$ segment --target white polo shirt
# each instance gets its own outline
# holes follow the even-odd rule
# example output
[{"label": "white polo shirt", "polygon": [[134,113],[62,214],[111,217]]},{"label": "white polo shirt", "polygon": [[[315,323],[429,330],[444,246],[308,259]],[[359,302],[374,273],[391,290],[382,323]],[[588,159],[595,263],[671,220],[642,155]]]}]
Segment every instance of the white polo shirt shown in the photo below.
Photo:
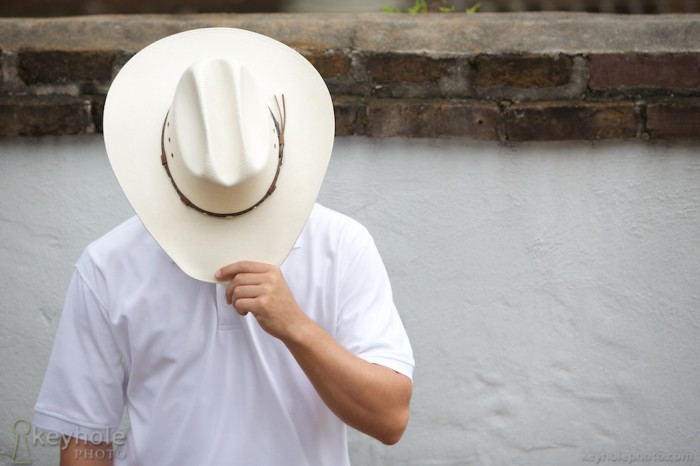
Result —
[{"label": "white polo shirt", "polygon": [[[285,346],[262,330],[252,315],[241,317],[225,302],[225,286],[199,282],[185,275],[158,246],[135,216],[89,246],[76,264],[42,389],[35,410],[33,426],[94,441],[111,441],[126,405],[131,428],[125,442],[115,438],[115,465],[145,465],[348,466],[346,427],[323,403]],[[414,363],[408,338],[394,305],[387,274],[370,234],[356,222],[317,204],[297,243],[281,269],[300,307],[344,346],[359,357],[411,377]]]}]

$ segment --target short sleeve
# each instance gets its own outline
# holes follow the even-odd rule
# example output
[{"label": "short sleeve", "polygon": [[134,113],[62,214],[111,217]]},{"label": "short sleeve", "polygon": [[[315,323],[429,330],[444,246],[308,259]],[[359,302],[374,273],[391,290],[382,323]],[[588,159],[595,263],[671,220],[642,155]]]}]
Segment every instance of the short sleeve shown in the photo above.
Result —
[{"label": "short sleeve", "polygon": [[42,387],[35,407],[33,423],[35,427],[79,438],[84,435],[89,440],[110,442],[121,419],[124,403],[125,370],[122,356],[115,341],[103,301],[95,294],[94,288],[84,277],[96,275],[90,270],[91,264],[84,254],[75,269],[69,286],[61,318]]},{"label": "short sleeve", "polygon": [[338,286],[339,294],[339,319],[337,329],[337,338],[342,345],[357,356],[370,362],[390,368],[412,379],[415,364],[409,339],[394,303],[391,285],[383,262],[372,238],[364,228],[358,226],[356,231],[344,235],[341,272]]}]

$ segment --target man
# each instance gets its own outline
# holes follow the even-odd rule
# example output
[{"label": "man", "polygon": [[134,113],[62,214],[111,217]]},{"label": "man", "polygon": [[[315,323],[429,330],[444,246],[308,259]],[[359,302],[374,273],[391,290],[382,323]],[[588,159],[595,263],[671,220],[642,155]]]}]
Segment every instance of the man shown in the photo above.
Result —
[{"label": "man", "polygon": [[[414,363],[408,339],[395,308],[386,272],[369,233],[355,221],[315,203],[331,152],[334,129],[332,104],[325,83],[309,63],[289,47],[267,37],[239,29],[213,28],[178,33],[151,44],[132,58],[114,80],[105,104],[104,133],[108,156],[121,187],[138,214],[89,246],[76,264],[44,383],[35,409],[34,426],[62,433],[61,464],[176,465],[348,465],[346,424],[389,445],[400,440],[408,421]],[[131,428],[125,439],[115,433],[125,407]]]}]

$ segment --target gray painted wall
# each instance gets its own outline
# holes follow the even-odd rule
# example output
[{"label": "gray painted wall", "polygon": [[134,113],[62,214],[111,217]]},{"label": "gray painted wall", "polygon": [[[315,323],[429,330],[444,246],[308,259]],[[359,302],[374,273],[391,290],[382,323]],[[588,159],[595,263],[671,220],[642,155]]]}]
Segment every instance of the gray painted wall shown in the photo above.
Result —
[{"label": "gray painted wall", "polygon": [[[354,465],[553,465],[673,459],[682,464],[700,464],[700,160],[696,146],[639,144],[635,142],[527,144],[509,147],[472,141],[340,138],[319,201],[362,221],[374,235],[393,281],[396,300],[413,343],[417,364],[411,424],[400,444],[387,448],[356,433],[350,437]],[[132,214],[109,169],[100,136],[0,140],[0,262],[0,373],[0,465],[23,459],[38,465],[57,464],[57,450],[48,439],[24,436],[47,361],[72,264],[87,243]]]}]

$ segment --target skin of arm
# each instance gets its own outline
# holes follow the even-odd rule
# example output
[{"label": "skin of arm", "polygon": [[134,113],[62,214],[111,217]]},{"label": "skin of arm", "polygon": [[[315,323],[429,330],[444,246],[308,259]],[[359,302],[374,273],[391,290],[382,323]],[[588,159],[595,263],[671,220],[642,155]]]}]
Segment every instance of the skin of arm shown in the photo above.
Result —
[{"label": "skin of arm", "polygon": [[75,439],[74,437],[67,440],[62,440],[60,450],[60,466],[112,466],[114,453],[110,443],[93,443]]},{"label": "skin of arm", "polygon": [[298,363],[328,408],[346,424],[388,445],[398,443],[408,423],[410,402],[412,394],[412,383],[409,378],[388,368],[370,363],[354,355],[341,346],[332,336],[306,315],[296,302],[278,266],[254,262],[242,261],[223,267],[216,272],[215,276],[218,281],[229,281],[226,294],[227,301],[241,315],[252,314],[264,330],[284,343]]}]

